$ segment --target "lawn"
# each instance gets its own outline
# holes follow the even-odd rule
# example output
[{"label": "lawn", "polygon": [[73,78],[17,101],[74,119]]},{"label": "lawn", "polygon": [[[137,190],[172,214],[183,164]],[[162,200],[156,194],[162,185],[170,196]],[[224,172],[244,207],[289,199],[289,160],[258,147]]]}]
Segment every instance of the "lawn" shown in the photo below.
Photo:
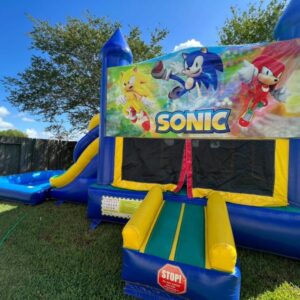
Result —
[{"label": "lawn", "polygon": [[[86,207],[72,204],[64,204],[58,207],[52,202],[48,202],[35,207],[7,204],[0,204],[0,299],[132,299],[123,295],[123,283],[121,279],[121,226],[114,224],[104,224],[94,231],[88,231],[89,222],[86,218]],[[265,254],[239,249],[239,255],[242,274],[242,299],[257,299],[288,300],[300,299],[300,262]]]}]

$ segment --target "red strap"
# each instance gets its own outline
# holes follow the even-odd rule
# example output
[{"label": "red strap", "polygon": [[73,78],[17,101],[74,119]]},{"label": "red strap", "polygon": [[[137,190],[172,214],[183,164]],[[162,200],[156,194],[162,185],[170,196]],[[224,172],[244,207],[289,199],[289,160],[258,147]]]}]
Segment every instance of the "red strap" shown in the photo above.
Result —
[{"label": "red strap", "polygon": [[192,184],[193,186],[192,179],[192,174],[193,176],[192,167],[192,141],[190,140],[186,140],[186,145],[185,143],[186,149],[186,164],[185,162],[186,168],[187,186],[187,190],[188,198],[192,198],[193,197],[192,192]]},{"label": "red strap", "polygon": [[176,191],[176,193],[180,191],[184,183],[186,175],[186,162],[185,164],[186,158],[186,147],[184,144],[184,151],[182,161],[181,169],[179,179],[176,187],[174,191],[175,193]]},{"label": "red strap", "polygon": [[184,151],[183,156],[181,169],[179,179],[176,187],[174,191],[175,192],[179,192],[183,186],[186,178],[187,180],[187,190],[188,198],[192,198],[192,144],[191,140],[185,140]]}]

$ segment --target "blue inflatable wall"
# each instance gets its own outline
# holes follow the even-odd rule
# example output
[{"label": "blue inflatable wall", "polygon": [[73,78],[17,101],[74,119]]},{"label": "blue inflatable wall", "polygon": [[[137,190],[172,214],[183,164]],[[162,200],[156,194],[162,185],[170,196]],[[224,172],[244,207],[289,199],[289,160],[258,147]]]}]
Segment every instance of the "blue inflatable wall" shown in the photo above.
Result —
[{"label": "blue inflatable wall", "polygon": [[296,38],[300,37],[300,1],[298,0],[291,0],[288,6],[279,20],[275,29],[274,34],[275,39],[280,40],[284,40]]}]

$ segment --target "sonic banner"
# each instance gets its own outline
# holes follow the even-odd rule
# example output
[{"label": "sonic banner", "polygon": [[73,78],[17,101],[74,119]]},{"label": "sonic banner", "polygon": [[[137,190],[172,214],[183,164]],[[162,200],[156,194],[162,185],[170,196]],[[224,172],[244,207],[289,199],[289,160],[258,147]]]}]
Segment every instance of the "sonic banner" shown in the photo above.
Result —
[{"label": "sonic banner", "polygon": [[226,46],[202,48],[189,48],[137,64],[128,66],[108,68],[106,135],[112,136],[170,138],[259,138],[300,137],[300,39],[286,41],[267,44],[259,44],[235,46]]}]

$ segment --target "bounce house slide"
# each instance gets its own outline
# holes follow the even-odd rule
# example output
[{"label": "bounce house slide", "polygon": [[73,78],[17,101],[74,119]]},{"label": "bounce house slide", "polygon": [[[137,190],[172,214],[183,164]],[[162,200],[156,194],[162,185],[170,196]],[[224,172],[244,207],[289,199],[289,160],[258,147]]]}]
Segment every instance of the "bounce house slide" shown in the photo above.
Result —
[{"label": "bounce house slide", "polygon": [[98,129],[99,123],[99,114],[96,114],[91,120],[88,127],[88,133],[79,140],[74,148],[73,157],[74,162],[76,162],[82,153],[92,141],[99,137],[99,127]]},{"label": "bounce house slide", "polygon": [[152,188],[123,230],[124,251],[123,278],[126,282],[125,292],[130,295],[149,299],[156,296],[173,299],[177,299],[176,294],[183,294],[190,299],[224,299],[233,300],[239,298],[240,284],[240,274],[238,266],[236,265],[237,255],[231,227],[225,201],[218,192],[212,192],[208,197],[207,205],[196,201],[191,202],[169,201],[163,199],[162,189],[157,186]]},{"label": "bounce house slide", "polygon": [[15,175],[4,176],[0,177],[0,198],[4,200],[11,200],[25,203],[26,204],[34,205],[39,203],[45,200],[49,196],[49,192],[50,186],[49,179],[53,176],[57,176],[63,173],[63,171],[58,170],[56,171],[43,171],[27,173]]},{"label": "bounce house slide", "polygon": [[86,203],[88,196],[88,186],[95,183],[97,175],[97,163],[99,147],[99,138],[98,140],[99,131],[98,127],[99,123],[99,115],[95,115],[91,120],[88,128],[89,130],[87,134],[76,144],[73,156],[75,162],[65,173],[51,178],[50,183],[52,188],[51,193],[51,197],[59,200],[63,200]]}]

